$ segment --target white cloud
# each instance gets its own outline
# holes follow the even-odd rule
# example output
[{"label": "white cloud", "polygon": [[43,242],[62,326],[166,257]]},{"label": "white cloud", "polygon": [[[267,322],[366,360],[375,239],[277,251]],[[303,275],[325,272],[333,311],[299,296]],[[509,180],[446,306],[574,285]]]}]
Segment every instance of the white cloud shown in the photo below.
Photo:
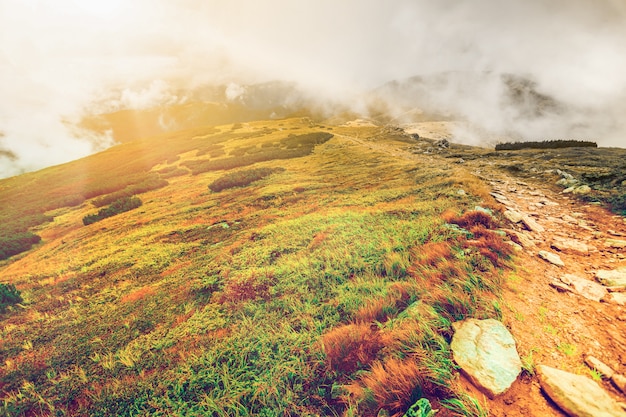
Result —
[{"label": "white cloud", "polygon": [[[0,147],[15,152],[20,160],[13,162],[0,156],[0,176],[81,157],[95,149],[90,140],[74,137],[62,120],[77,118],[87,109],[145,106],[185,99],[173,91],[213,82],[235,85],[277,79],[295,82],[309,94],[324,100],[354,102],[359,94],[393,79],[446,71],[508,73],[524,75],[535,81],[539,90],[565,103],[569,110],[548,119],[530,121],[516,116],[519,109],[503,107],[500,85],[490,80],[470,85],[454,82],[442,91],[429,90],[427,100],[456,110],[484,128],[557,136],[570,133],[591,134],[603,145],[626,146],[623,116],[626,105],[626,6],[622,0],[526,0],[476,0],[471,2],[412,0],[302,0],[207,0],[0,0],[0,131],[4,133]],[[586,124],[588,129],[570,128]],[[236,88],[228,90],[236,97]]]}]

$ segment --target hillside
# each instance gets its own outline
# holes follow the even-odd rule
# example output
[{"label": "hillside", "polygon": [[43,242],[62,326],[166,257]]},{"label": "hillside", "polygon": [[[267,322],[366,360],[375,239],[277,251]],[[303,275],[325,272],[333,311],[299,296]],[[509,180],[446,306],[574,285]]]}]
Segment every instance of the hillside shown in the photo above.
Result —
[{"label": "hillside", "polygon": [[[626,222],[596,203],[609,204],[619,213],[624,193],[624,150],[595,149],[496,151],[457,145],[442,148],[426,136],[418,140],[400,130],[367,123],[330,124],[299,117],[190,128],[125,142],[89,158],[0,181],[0,217],[3,243],[19,232],[41,237],[30,249],[0,260],[0,283],[14,284],[23,298],[0,315],[0,410],[7,415],[26,415],[401,416],[420,398],[427,398],[440,416],[481,416],[564,415],[539,389],[535,366],[545,364],[579,374],[592,375],[582,360],[590,352],[622,374],[626,373],[624,307],[618,303],[592,300],[549,286],[564,271],[582,275],[626,265],[622,249],[606,243],[626,237]],[[473,387],[451,358],[452,324],[469,317],[502,321],[514,335],[524,370],[509,392],[492,400]],[[549,250],[558,235],[574,236],[594,248],[583,254],[563,251],[564,267],[552,265],[537,257],[538,250]],[[543,226],[543,231],[528,230],[504,215],[512,209],[528,214]],[[586,194],[563,193],[565,185],[591,185]],[[112,213],[89,224],[84,219],[108,208]],[[115,203],[140,198],[140,204],[121,210]],[[600,382],[615,399],[622,394],[606,380]]]}]

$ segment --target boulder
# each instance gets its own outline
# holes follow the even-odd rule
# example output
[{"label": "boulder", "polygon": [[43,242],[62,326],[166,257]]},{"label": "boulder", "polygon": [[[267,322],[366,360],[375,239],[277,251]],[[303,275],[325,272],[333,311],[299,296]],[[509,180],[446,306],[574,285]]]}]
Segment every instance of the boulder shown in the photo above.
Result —
[{"label": "boulder", "polygon": [[615,287],[626,287],[626,268],[619,268],[615,270],[600,270],[596,271],[595,275],[596,279],[606,286]]},{"label": "boulder", "polygon": [[543,250],[538,252],[538,256],[547,261],[548,262],[561,267],[565,266],[564,262],[561,259],[557,254],[551,252],[545,251],[544,252]]},{"label": "boulder", "polygon": [[616,239],[606,239],[605,244],[607,247],[619,249],[626,248],[626,240]]},{"label": "boulder", "polygon": [[575,187],[572,191],[573,194],[580,195],[585,195],[590,193],[591,192],[591,188],[587,185],[580,185],[582,186]]},{"label": "boulder", "polygon": [[521,371],[521,361],[517,352],[515,342],[511,334],[501,322],[493,319],[480,320],[474,319],[468,319],[452,324],[455,331],[451,344],[451,348],[455,362],[459,365],[461,369],[475,385],[489,397],[493,398],[509,389]]},{"label": "boulder", "polygon": [[571,416],[582,417],[624,417],[626,414],[616,401],[602,388],[595,382],[591,379],[582,375],[578,375],[567,372],[544,365],[537,365],[537,371],[542,390],[546,393],[548,397],[562,409],[566,413]]}]

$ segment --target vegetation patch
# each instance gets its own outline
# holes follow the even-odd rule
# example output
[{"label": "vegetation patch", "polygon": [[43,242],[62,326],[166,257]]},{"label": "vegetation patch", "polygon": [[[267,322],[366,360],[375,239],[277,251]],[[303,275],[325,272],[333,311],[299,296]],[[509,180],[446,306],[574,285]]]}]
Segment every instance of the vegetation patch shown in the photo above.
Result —
[{"label": "vegetation patch", "polygon": [[597,148],[597,143],[590,141],[566,140],[548,140],[546,141],[513,142],[502,143],[495,145],[495,151],[504,150],[536,149],[555,149],[577,147],[590,147]]},{"label": "vegetation patch", "polygon": [[86,226],[92,224],[101,220],[139,207],[142,205],[142,201],[138,198],[133,196],[134,197],[123,197],[115,201],[107,207],[99,210],[97,214],[92,214],[88,215],[83,218],[83,224]]},{"label": "vegetation patch", "polygon": [[4,313],[9,305],[17,304],[23,301],[20,293],[13,284],[8,284],[0,283],[0,313]]},{"label": "vegetation patch", "polygon": [[217,192],[230,188],[246,186],[254,182],[262,179],[276,172],[283,172],[285,168],[258,168],[252,169],[229,173],[217,179],[208,186],[212,191]]},{"label": "vegetation patch", "polygon": [[153,174],[147,176],[145,179],[138,183],[129,185],[123,189],[101,197],[94,199],[93,204],[96,207],[102,207],[114,203],[114,202],[123,198],[128,197],[161,188],[168,185],[167,181],[159,177],[159,175]]},{"label": "vegetation patch", "polygon": [[30,249],[34,245],[41,241],[41,237],[30,232],[21,232],[4,234],[0,230],[0,260],[8,259],[10,257]]}]

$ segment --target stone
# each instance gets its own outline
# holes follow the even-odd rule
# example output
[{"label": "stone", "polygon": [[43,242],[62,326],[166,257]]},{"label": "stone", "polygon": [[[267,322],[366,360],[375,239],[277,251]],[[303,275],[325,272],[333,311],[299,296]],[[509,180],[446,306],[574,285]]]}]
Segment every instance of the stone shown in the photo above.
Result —
[{"label": "stone", "polygon": [[503,214],[506,219],[515,224],[521,222],[523,218],[522,214],[516,211],[512,210],[506,210]]},{"label": "stone", "polygon": [[589,255],[589,247],[584,243],[574,239],[559,238],[555,238],[551,246],[553,248],[561,252],[576,254],[581,255]]},{"label": "stone", "polygon": [[616,249],[626,248],[626,240],[614,239],[606,239],[605,242],[605,246],[612,248],[618,248]]},{"label": "stone", "polygon": [[561,259],[557,254],[551,252],[545,251],[544,252],[543,250],[538,252],[538,256],[547,261],[548,262],[561,267],[565,266],[564,262]]},{"label": "stone", "polygon": [[575,187],[572,192],[573,194],[580,195],[585,195],[590,193],[591,192],[591,188],[587,185],[583,185],[581,186]]},{"label": "stone", "polygon": [[493,319],[479,320],[470,318],[453,324],[455,332],[452,339],[451,348],[455,362],[459,365],[461,369],[475,385],[489,397],[493,398],[509,389],[521,371],[521,362],[516,347],[515,341],[506,327],[500,322]]},{"label": "stone", "polygon": [[615,400],[595,382],[586,376],[573,374],[541,364],[536,367],[541,387],[545,394],[566,413],[571,416],[580,417],[624,417],[625,413],[616,400]]},{"label": "stone", "polygon": [[626,287],[626,268],[619,268],[614,270],[600,270],[596,271],[595,276],[598,281],[607,286],[616,287]]},{"label": "stone", "polygon": [[626,377],[623,375],[615,373],[616,374],[612,374],[611,381],[622,393],[626,394]]},{"label": "stone", "polygon": [[604,298],[608,296],[608,290],[603,286],[593,281],[588,280],[572,274],[565,274],[559,278],[563,283],[567,285],[571,291],[582,296],[587,299],[599,302]]},{"label": "stone", "polygon": [[565,222],[572,223],[577,223],[577,219],[569,215],[566,214],[561,217]]},{"label": "stone", "polygon": [[610,304],[613,304],[622,306],[626,306],[626,293],[612,292],[606,295],[602,300]]},{"label": "stone", "polygon": [[593,356],[589,355],[585,357],[585,362],[590,368],[594,369],[602,374],[603,378],[610,379],[615,373],[613,369],[598,359]]},{"label": "stone", "polygon": [[545,229],[533,219],[527,215],[523,215],[522,222],[530,231],[537,232],[541,233],[545,231]]}]

